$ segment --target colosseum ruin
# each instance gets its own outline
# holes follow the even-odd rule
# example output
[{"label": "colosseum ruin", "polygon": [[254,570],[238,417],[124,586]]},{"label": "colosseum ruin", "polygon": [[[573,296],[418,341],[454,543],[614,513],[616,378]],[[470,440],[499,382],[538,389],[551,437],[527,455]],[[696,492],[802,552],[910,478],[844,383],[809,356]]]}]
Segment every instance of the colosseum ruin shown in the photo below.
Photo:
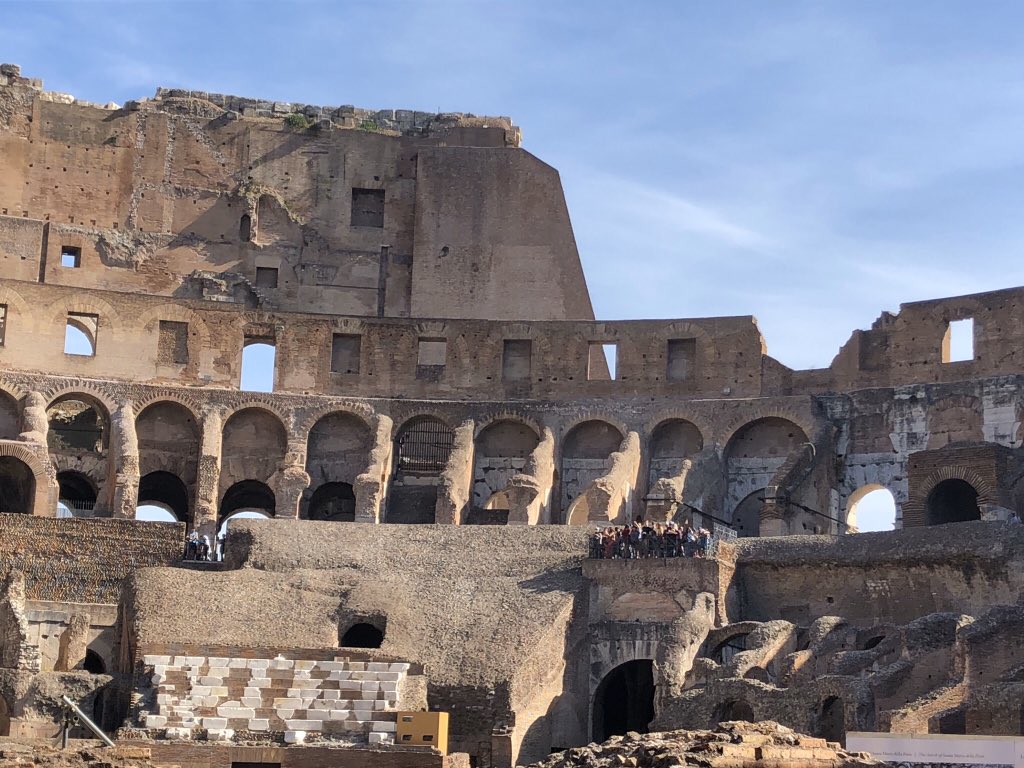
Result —
[{"label": "colosseum ruin", "polygon": [[[122,741],[147,745],[155,766],[469,766],[507,768],[628,731],[709,727],[721,721],[773,720],[811,736],[842,742],[849,731],[1024,735],[1023,468],[1024,288],[905,304],[852,335],[827,368],[794,371],[771,357],[753,316],[596,322],[557,171],[520,147],[520,131],[509,118],[289,104],[175,89],[124,106],[81,103],[3,64],[0,82],[0,737],[48,739],[63,732],[65,695]],[[593,558],[592,531],[635,520],[691,522],[715,533],[707,557]],[[878,488],[896,499],[896,531],[857,533],[857,503]],[[243,366],[254,347],[274,354],[272,391],[242,389]],[[215,540],[231,517],[222,561],[182,560],[189,532]],[[419,715],[448,713],[448,749],[402,730]],[[953,360],[950,332],[967,321],[973,329],[969,359]],[[139,506],[162,508],[177,522],[137,520]]]}]

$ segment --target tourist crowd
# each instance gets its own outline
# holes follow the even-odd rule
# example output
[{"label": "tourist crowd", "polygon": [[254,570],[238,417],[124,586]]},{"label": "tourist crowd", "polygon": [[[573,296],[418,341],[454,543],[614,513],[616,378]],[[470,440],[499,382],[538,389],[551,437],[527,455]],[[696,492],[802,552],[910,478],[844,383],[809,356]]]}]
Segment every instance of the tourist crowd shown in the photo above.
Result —
[{"label": "tourist crowd", "polygon": [[600,559],[674,558],[679,557],[706,557],[711,540],[711,532],[704,528],[694,528],[687,519],[681,525],[674,522],[664,523],[653,523],[639,518],[630,525],[608,527],[593,533],[590,544],[590,557]]},{"label": "tourist crowd", "polygon": [[225,536],[221,535],[217,539],[216,549],[213,547],[209,536],[205,534],[201,535],[193,529],[186,537],[184,559],[196,561],[219,561],[223,559]]}]

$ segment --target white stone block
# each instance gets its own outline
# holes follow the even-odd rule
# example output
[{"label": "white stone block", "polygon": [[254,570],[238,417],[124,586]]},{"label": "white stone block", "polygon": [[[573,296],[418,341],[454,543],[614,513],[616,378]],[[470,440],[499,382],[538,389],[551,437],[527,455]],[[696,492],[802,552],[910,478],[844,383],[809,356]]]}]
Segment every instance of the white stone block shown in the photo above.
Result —
[{"label": "white stone block", "polygon": [[301,679],[295,678],[292,684],[295,689],[310,690],[319,688],[322,681],[309,679]]},{"label": "white stone block", "polygon": [[301,707],[301,699],[297,697],[292,697],[291,696],[284,698],[274,698],[272,704],[275,709],[279,708],[294,709]]},{"label": "white stone block", "polygon": [[284,734],[284,739],[286,744],[300,744],[304,743],[306,736],[306,731],[302,730],[286,730]]},{"label": "white stone block", "polygon": [[227,662],[226,666],[231,669],[242,669],[247,668],[248,664],[248,659],[242,658],[229,658]]},{"label": "white stone block", "polygon": [[293,679],[296,681],[309,681],[311,678],[311,672],[307,670],[295,670],[293,674]]},{"label": "white stone block", "polygon": [[224,681],[221,676],[202,676],[199,680],[201,686],[217,687],[222,686]]},{"label": "white stone block", "polygon": [[308,709],[306,717],[310,720],[317,720],[321,721],[325,720],[332,719],[330,711],[318,709]]},{"label": "white stone block", "polygon": [[339,690],[332,690],[328,689],[322,691],[322,698],[329,701],[334,700],[340,699],[341,693]]},{"label": "white stone block", "polygon": [[317,663],[315,660],[295,660],[294,665],[295,670],[304,670],[306,671],[314,669]]},{"label": "white stone block", "polygon": [[248,730],[255,731],[265,731],[269,730],[269,719],[251,719],[248,724]]},{"label": "white stone block", "polygon": [[346,665],[349,671],[365,671],[365,663],[356,661],[348,661]]},{"label": "white stone block", "polygon": [[258,696],[251,697],[249,696],[245,696],[241,698],[241,706],[252,708],[254,709],[262,707],[262,697]]},{"label": "white stone block", "polygon": [[160,686],[165,680],[166,676],[162,674],[153,674],[150,679],[152,685],[156,686]]},{"label": "white stone block", "polygon": [[279,709],[275,711],[279,719],[284,720],[288,720],[293,719],[294,715],[294,709]]},{"label": "white stone block", "polygon": [[202,697],[197,700],[198,706],[209,708],[215,708],[221,701],[221,697],[217,696],[208,696],[206,697]]},{"label": "white stone block", "polygon": [[380,690],[379,682],[374,681],[363,681],[360,688],[364,692],[368,691],[375,692]]},{"label": "white stone block", "polygon": [[215,686],[211,688],[210,695],[214,696],[223,697],[228,697],[228,688],[225,686]]},{"label": "white stone block", "polygon": [[223,729],[207,729],[207,739],[210,741],[218,741],[222,742],[231,741],[234,735],[234,730],[225,728]]},{"label": "white stone block", "polygon": [[287,729],[291,730],[314,731],[318,731],[322,730],[322,722],[318,720],[301,719],[303,720],[286,720],[285,723]]},{"label": "white stone block", "polygon": [[374,732],[385,733],[394,733],[397,729],[396,723],[392,721],[374,721],[372,725],[372,729]]},{"label": "white stone block", "polygon": [[242,707],[237,707],[221,706],[217,708],[217,714],[221,717],[232,719],[250,719],[255,717],[255,712],[254,708]]},{"label": "white stone block", "polygon": [[262,697],[262,690],[260,687],[250,686],[246,686],[243,690],[243,696],[248,697]]},{"label": "white stone block", "polygon": [[376,680],[377,678],[376,674],[371,672],[365,671],[355,671],[350,674],[350,678],[354,680],[363,681],[372,680]]},{"label": "white stone block", "polygon": [[346,670],[346,663],[338,661],[321,661],[316,663],[315,669],[318,669],[329,672]]},{"label": "white stone block", "polygon": [[356,700],[352,702],[352,708],[357,711],[368,712],[373,710],[373,701],[367,700]]},{"label": "white stone block", "polygon": [[222,680],[229,676],[229,668],[226,666],[217,666],[215,667],[211,665],[208,671],[208,676],[218,678]]},{"label": "white stone block", "polygon": [[399,683],[398,682],[384,681],[380,683],[380,690],[387,692],[397,692]]},{"label": "white stone block", "polygon": [[383,682],[398,682],[402,677],[402,675],[398,673],[388,672],[382,672],[377,674],[377,680]]},{"label": "white stone block", "polygon": [[271,687],[272,682],[270,678],[253,676],[248,682],[248,686],[255,688],[260,688]]},{"label": "white stone block", "polygon": [[366,723],[372,721],[373,713],[369,711],[352,710],[353,715],[353,719],[357,722],[362,723]]},{"label": "white stone block", "polygon": [[270,659],[248,659],[246,665],[249,669],[258,670],[266,670],[270,665]]},{"label": "white stone block", "polygon": [[387,672],[389,669],[389,664],[380,662],[369,662],[366,666],[367,671],[374,672]]},{"label": "white stone block", "polygon": [[190,695],[195,698],[198,697],[205,697],[211,695],[212,687],[205,685],[193,685],[190,691]]},{"label": "white stone block", "polygon": [[167,724],[167,717],[159,715],[148,715],[145,720],[145,728],[164,728]]},{"label": "white stone block", "polygon": [[391,663],[389,666],[389,671],[404,674],[408,673],[410,667],[410,663]]},{"label": "white stone block", "polygon": [[[229,665],[230,659],[225,657],[209,657],[208,662],[211,668],[216,667],[220,667],[227,668]],[[213,674],[212,670],[210,674]]]},{"label": "white stone block", "polygon": [[371,744],[393,744],[394,742],[393,734],[380,732],[372,732],[368,734],[368,742]]},{"label": "white stone block", "polygon": [[150,666],[163,665],[165,666],[171,664],[172,658],[171,656],[161,655],[143,655],[143,663]]},{"label": "white stone block", "polygon": [[329,719],[332,721],[345,721],[351,719],[353,714],[352,710],[344,709],[332,709],[329,714]]},{"label": "white stone block", "polygon": [[385,711],[387,708],[387,702],[384,700],[377,700],[372,702],[371,703],[374,711]]},{"label": "white stone block", "polygon": [[191,740],[193,735],[191,728],[181,727],[174,727],[172,728],[167,728],[165,732],[166,738],[172,740]]},{"label": "white stone block", "polygon": [[227,726],[227,722],[225,718],[217,717],[204,717],[202,720],[202,726],[207,729],[214,729],[212,730],[225,729]]},{"label": "white stone block", "polygon": [[186,661],[187,657],[183,656],[174,656],[170,664],[174,667],[179,669],[186,666]]},{"label": "white stone block", "polygon": [[349,680],[352,673],[348,671],[336,670],[331,671],[327,679],[333,681],[344,681]]},{"label": "white stone block", "polygon": [[157,694],[156,699],[158,706],[163,707],[171,705],[172,701],[171,695],[167,694]]},{"label": "white stone block", "polygon": [[292,669],[294,666],[294,661],[289,659],[280,658],[276,658],[270,661],[269,668],[280,670]]},{"label": "white stone block", "polygon": [[193,666],[198,667],[204,665],[206,662],[206,657],[200,657],[190,656],[185,658],[185,666]]}]

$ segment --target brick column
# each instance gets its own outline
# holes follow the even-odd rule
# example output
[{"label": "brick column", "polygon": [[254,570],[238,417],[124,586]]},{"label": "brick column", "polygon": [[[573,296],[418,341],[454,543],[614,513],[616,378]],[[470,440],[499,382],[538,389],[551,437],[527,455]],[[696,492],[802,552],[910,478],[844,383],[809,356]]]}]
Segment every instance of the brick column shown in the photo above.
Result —
[{"label": "brick column", "polygon": [[311,478],[305,470],[306,448],[306,437],[304,433],[302,436],[289,438],[285,456],[272,484],[276,498],[276,507],[275,518],[298,518],[302,494],[311,483]]},{"label": "brick column", "polygon": [[202,432],[196,489],[196,496],[193,517],[193,528],[213,539],[216,535],[219,499],[219,482],[222,447],[222,417],[220,409],[213,408],[203,411],[202,422]]},{"label": "brick column", "polygon": [[370,453],[367,469],[356,478],[354,484],[354,493],[356,501],[355,522],[379,523],[382,510],[382,504],[387,492],[386,483],[391,471],[393,422],[391,418],[385,415],[378,415],[376,419],[373,441]]},{"label": "brick column", "polygon": [[140,477],[138,442],[135,426],[134,405],[130,400],[121,405],[115,413],[113,423],[110,460],[114,469],[114,479],[111,495],[111,518],[134,519],[138,501],[138,489]]}]

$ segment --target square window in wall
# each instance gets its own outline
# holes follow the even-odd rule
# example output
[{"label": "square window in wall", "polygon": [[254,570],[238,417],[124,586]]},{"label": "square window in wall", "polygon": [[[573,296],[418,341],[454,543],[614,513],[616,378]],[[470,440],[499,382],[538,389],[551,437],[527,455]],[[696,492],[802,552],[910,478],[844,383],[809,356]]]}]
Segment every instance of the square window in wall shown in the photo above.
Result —
[{"label": "square window in wall", "polygon": [[361,347],[361,339],[360,335],[342,334],[334,334],[332,342],[331,371],[335,373],[356,374],[360,373]]},{"label": "square window in wall", "polygon": [[188,323],[182,322],[160,320],[159,325],[158,348],[158,363],[165,365],[179,365],[188,363]]},{"label": "square window in wall", "polygon": [[99,315],[82,313],[69,313],[67,317],[64,350],[65,354],[80,356],[95,356],[96,351]]},{"label": "square window in wall", "polygon": [[588,346],[587,380],[612,380],[616,379],[617,355],[617,343],[590,342]]},{"label": "square window in wall", "polygon": [[5,344],[7,316],[7,305],[0,304],[0,347]]},{"label": "square window in wall", "polygon": [[384,213],[385,191],[378,189],[364,189],[352,188],[351,227],[365,227],[384,228]]},{"label": "square window in wall", "polygon": [[502,367],[502,381],[528,381],[531,375],[532,357],[532,342],[528,339],[504,340]]},{"label": "square window in wall", "polygon": [[256,267],[256,287],[261,288],[278,288],[278,269],[274,268]]},{"label": "square window in wall", "polygon": [[81,265],[81,248],[70,246],[62,246],[61,253],[61,266],[67,268],[79,268]]},{"label": "square window in wall", "polygon": [[670,381],[685,381],[693,378],[696,361],[696,339],[688,338],[684,339],[671,339],[667,341],[666,372],[666,378]]},{"label": "square window in wall", "polygon": [[975,359],[974,344],[974,318],[967,318],[948,323],[942,342],[942,363],[970,361]]},{"label": "square window in wall", "polygon": [[440,381],[446,363],[447,343],[445,339],[433,338],[420,338],[418,342],[417,364],[416,377],[422,379]]}]

